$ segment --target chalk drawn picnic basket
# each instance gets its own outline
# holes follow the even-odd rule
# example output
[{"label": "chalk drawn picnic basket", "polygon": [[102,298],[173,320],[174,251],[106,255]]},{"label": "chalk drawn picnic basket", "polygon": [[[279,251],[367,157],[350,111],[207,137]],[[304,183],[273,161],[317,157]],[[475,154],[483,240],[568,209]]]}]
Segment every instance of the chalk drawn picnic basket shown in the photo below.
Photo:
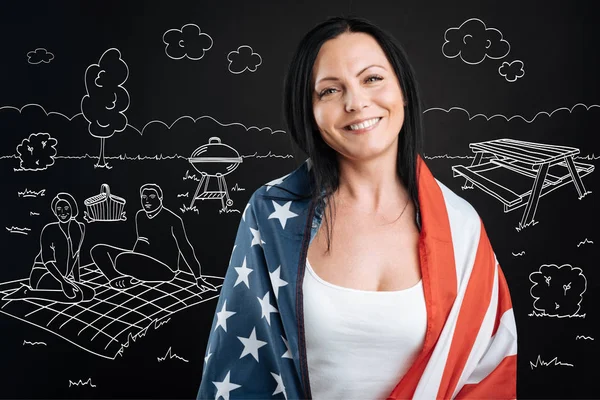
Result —
[{"label": "chalk drawn picnic basket", "polygon": [[99,194],[86,199],[84,203],[86,210],[84,213],[84,218],[88,223],[95,222],[104,222],[125,221],[126,217],[124,209],[127,200],[110,193],[110,188],[108,184],[102,184]]}]

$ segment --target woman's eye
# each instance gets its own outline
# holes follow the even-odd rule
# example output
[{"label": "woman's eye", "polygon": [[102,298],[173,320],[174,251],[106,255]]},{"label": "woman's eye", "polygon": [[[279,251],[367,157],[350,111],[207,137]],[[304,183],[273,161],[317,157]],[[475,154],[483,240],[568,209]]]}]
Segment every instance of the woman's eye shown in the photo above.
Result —
[{"label": "woman's eye", "polygon": [[332,88],[329,88],[324,90],[319,93],[319,98],[323,97],[324,96],[335,92],[336,89]]},{"label": "woman's eye", "polygon": [[384,80],[383,79],[381,76],[373,75],[366,78],[367,83],[368,82],[372,82]]}]

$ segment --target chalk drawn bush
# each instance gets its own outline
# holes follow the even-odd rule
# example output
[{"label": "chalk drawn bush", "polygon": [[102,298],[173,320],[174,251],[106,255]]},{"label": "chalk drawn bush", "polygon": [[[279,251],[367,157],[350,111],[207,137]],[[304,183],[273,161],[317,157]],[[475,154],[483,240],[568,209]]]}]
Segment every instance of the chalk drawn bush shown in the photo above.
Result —
[{"label": "chalk drawn bush", "polygon": [[28,171],[35,171],[44,170],[53,165],[57,151],[56,147],[57,143],[56,139],[51,137],[49,133],[35,133],[30,135],[19,144],[16,149],[20,159],[20,169]]}]

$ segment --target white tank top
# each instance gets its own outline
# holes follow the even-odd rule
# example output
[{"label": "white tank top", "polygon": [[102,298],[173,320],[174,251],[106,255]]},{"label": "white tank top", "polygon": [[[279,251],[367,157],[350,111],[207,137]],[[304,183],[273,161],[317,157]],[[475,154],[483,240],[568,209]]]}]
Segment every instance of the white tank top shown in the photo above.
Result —
[{"label": "white tank top", "polygon": [[407,371],[423,346],[427,323],[427,316],[422,281],[410,288],[398,291],[368,291],[342,287],[326,282],[315,273],[307,260],[303,288],[303,296],[306,346],[310,382],[313,399],[361,399],[385,399]]}]

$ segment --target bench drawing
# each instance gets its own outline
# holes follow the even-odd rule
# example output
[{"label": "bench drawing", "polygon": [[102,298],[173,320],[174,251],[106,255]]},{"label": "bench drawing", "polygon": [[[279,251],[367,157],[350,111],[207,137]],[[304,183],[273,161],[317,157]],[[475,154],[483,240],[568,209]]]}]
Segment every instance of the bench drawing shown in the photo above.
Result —
[{"label": "bench drawing", "polygon": [[[465,179],[464,189],[477,187],[495,198],[503,204],[505,213],[524,206],[525,210],[519,225],[521,229],[535,223],[534,218],[540,198],[561,187],[571,183],[575,186],[580,200],[588,193],[583,185],[582,178],[594,171],[594,165],[574,161],[574,156],[580,153],[578,148],[563,146],[537,143],[511,139],[496,139],[490,141],[471,143],[470,148],[476,155],[470,166],[456,165],[452,167],[453,177],[461,177]],[[515,184],[518,179],[522,186],[518,189]],[[507,181],[506,176],[507,170],[512,178]],[[504,182],[500,182],[501,175],[505,175]]]}]

